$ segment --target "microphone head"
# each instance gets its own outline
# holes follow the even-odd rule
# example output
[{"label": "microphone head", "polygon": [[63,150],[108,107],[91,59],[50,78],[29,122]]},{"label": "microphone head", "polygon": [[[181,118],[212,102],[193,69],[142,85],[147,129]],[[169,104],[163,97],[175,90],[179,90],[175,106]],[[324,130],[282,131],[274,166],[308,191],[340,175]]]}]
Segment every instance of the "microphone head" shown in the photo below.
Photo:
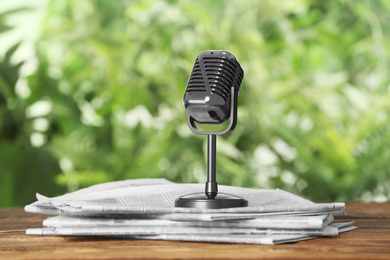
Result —
[{"label": "microphone head", "polygon": [[228,51],[220,50],[211,50],[201,52],[197,57],[187,84],[183,99],[183,103],[188,113],[196,122],[206,124],[219,124],[228,120],[230,116],[231,98],[232,86],[238,94],[244,75],[244,72],[240,64],[234,55]]}]

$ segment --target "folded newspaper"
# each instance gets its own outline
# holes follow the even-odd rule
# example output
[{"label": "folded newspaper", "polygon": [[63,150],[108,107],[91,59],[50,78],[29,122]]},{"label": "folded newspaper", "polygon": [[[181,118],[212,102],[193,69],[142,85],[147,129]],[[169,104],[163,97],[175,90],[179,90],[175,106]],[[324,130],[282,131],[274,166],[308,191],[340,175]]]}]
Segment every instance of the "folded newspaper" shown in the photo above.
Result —
[{"label": "folded newspaper", "polygon": [[204,189],[204,184],[180,184],[171,182],[165,179],[136,179],[123,181],[105,183],[96,185],[57,197],[50,198],[37,194],[37,201],[25,207],[25,211],[38,214],[58,215],[44,220],[43,228],[27,229],[26,234],[31,235],[90,236],[101,236],[118,238],[141,239],[153,239],[229,243],[274,244],[293,242],[325,236],[336,236],[340,233],[355,229],[352,222],[342,222],[334,223],[333,213],[345,213],[345,203],[315,203],[283,190],[279,189],[272,190],[254,189],[219,185],[219,191],[236,195],[248,200],[248,207],[235,208],[213,209],[180,208],[174,206],[175,199],[183,195],[199,192]]}]

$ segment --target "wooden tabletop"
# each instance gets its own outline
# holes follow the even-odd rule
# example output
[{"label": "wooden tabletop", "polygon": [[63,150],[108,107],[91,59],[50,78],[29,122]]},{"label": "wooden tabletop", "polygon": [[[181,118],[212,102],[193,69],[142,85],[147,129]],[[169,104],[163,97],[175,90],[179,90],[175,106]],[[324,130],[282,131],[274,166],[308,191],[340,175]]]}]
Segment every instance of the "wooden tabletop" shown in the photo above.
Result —
[{"label": "wooden tabletop", "polygon": [[355,220],[356,230],[341,234],[337,237],[325,237],[289,244],[269,246],[263,245],[231,244],[225,244],[148,240],[130,240],[101,238],[81,237],[39,236],[25,236],[25,229],[42,227],[42,222],[47,216],[25,213],[21,208],[11,209],[0,209],[0,259],[122,259],[126,258],[135,259],[276,259],[390,259],[390,203],[346,203],[346,210],[349,215],[335,215],[335,221]]}]

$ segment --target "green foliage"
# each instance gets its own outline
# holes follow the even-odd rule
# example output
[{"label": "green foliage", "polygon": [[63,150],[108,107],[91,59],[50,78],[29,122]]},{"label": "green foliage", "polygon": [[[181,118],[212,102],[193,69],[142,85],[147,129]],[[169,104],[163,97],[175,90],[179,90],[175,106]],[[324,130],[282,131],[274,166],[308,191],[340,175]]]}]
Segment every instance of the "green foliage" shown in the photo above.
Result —
[{"label": "green foliage", "polygon": [[[49,152],[46,146],[38,147],[31,146],[30,137],[39,134],[33,129],[34,119],[29,117],[28,112],[31,105],[41,98],[40,92],[34,93],[29,97],[25,99],[20,97],[16,88],[21,86],[25,83],[24,79],[20,78],[19,71],[23,65],[23,61],[14,65],[11,60],[19,46],[19,43],[10,48],[5,54],[3,59],[0,63],[0,169],[0,207],[6,207],[25,204],[30,201],[34,200],[35,193],[39,187],[40,192],[53,195],[65,191],[63,187],[53,183],[53,179],[56,174],[61,173],[56,158]],[[41,90],[47,87],[45,80],[41,79],[41,84],[36,86],[36,90]],[[13,12],[8,12],[0,16],[0,23],[3,17]],[[8,26],[0,26],[0,28],[5,28]],[[38,77],[38,70],[36,77]]]},{"label": "green foliage", "polygon": [[[45,192],[43,183],[47,182],[45,195],[62,193],[54,181],[72,190],[100,182],[132,178],[163,177],[179,182],[205,182],[206,137],[193,134],[188,128],[182,97],[195,57],[205,49],[225,49],[234,53],[244,68],[245,74],[239,97],[238,125],[231,134],[217,138],[218,182],[222,184],[264,188],[283,188],[316,201],[388,199],[390,191],[390,171],[387,163],[390,158],[390,102],[388,73],[390,45],[390,4],[386,1],[271,1],[109,1],[97,0],[69,1],[50,1],[42,27],[42,35],[35,45],[38,65],[36,70],[23,78],[18,74],[21,64],[13,65],[10,59],[17,46],[9,50],[1,64],[1,130],[0,151],[2,155],[0,191],[8,201],[0,206],[19,205],[32,199],[13,200],[21,181],[15,177],[35,176],[36,184],[26,185],[20,194],[30,195],[31,191]],[[19,80],[25,81],[30,95],[17,95],[14,88]],[[43,138],[44,142],[31,144],[34,135]],[[21,154],[21,142],[28,148],[29,153]],[[35,166],[27,162],[40,157]],[[22,130],[14,131],[10,126]]]}]

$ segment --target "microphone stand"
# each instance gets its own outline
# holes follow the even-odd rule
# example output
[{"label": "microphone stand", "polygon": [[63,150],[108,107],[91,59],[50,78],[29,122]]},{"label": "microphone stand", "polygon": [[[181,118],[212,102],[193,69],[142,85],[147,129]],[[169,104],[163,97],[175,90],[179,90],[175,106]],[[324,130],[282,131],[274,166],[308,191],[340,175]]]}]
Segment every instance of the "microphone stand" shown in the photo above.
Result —
[{"label": "microphone stand", "polygon": [[207,150],[207,181],[205,187],[205,193],[208,199],[214,199],[216,196],[218,192],[218,188],[216,180],[216,135],[210,135],[212,134],[208,135]]},{"label": "microphone stand", "polygon": [[232,87],[231,90],[231,99],[230,122],[229,126],[224,130],[219,132],[207,131],[202,131],[198,129],[193,118],[189,114],[187,118],[189,127],[194,133],[202,135],[208,135],[207,148],[207,181],[205,185],[205,193],[197,193],[185,195],[178,198],[175,202],[175,207],[197,208],[204,209],[213,209],[237,207],[244,207],[248,206],[248,201],[244,199],[234,195],[223,193],[218,193],[218,187],[216,179],[216,135],[222,135],[230,132],[235,128],[237,120],[237,90]]}]

